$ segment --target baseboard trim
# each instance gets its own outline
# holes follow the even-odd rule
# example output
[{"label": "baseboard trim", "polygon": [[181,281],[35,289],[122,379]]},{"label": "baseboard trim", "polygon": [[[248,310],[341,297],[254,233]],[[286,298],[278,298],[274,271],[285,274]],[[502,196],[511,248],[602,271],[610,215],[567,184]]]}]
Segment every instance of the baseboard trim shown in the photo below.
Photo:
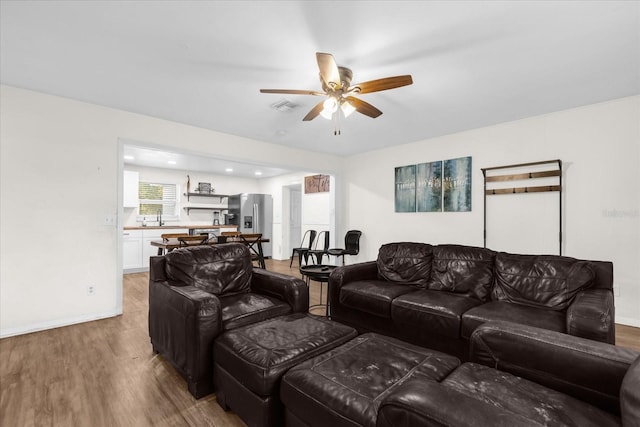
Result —
[{"label": "baseboard trim", "polygon": [[625,325],[628,326],[636,327],[640,328],[640,319],[637,319],[625,317],[620,317],[616,316],[615,322],[619,324]]},{"label": "baseboard trim", "polygon": [[81,316],[38,323],[21,327],[0,329],[0,339],[20,335],[61,327],[70,326],[76,324],[97,320],[114,317],[122,314],[122,311],[113,310],[108,312]]}]

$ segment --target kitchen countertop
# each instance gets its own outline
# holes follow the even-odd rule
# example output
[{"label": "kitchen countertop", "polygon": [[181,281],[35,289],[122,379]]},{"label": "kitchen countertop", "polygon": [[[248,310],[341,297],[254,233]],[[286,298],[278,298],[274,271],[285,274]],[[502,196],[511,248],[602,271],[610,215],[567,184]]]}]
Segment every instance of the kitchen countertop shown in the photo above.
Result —
[{"label": "kitchen countertop", "polygon": [[180,225],[148,226],[126,226],[122,228],[125,230],[134,230],[157,229],[211,229],[230,228],[234,228],[238,229],[236,225],[205,225],[202,224],[198,225],[185,225]]}]

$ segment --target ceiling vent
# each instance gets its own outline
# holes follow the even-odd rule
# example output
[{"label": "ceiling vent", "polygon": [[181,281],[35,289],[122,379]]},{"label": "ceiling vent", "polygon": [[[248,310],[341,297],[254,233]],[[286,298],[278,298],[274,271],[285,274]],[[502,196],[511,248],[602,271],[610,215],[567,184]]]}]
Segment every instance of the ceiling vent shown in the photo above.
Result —
[{"label": "ceiling vent", "polygon": [[283,98],[275,103],[271,104],[271,108],[275,109],[281,112],[287,112],[291,111],[297,107],[299,105],[294,103],[289,100]]}]

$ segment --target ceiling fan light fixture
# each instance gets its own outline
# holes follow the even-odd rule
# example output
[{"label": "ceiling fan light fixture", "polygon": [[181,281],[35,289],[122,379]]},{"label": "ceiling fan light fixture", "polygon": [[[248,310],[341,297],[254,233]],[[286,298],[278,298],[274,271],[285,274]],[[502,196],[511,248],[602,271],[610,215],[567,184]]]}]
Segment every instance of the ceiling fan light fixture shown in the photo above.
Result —
[{"label": "ceiling fan light fixture", "polygon": [[330,97],[324,101],[323,105],[323,109],[320,113],[323,117],[329,120],[331,120],[334,112],[336,112],[338,107],[338,103],[334,97]]},{"label": "ceiling fan light fixture", "polygon": [[412,75],[403,75],[372,80],[351,85],[353,74],[351,69],[337,65],[332,55],[328,53],[316,52],[316,60],[318,65],[322,91],[287,89],[260,89],[260,93],[289,94],[323,96],[328,97],[323,101],[318,102],[304,117],[302,121],[310,121],[320,115],[326,119],[334,121],[334,134],[339,136],[340,116],[338,106],[341,110],[345,118],[349,116],[355,111],[366,116],[373,118],[379,117],[382,113],[379,109],[353,95],[358,95],[389,90],[413,84]]},{"label": "ceiling fan light fixture", "polygon": [[341,109],[346,119],[347,116],[348,117],[356,110],[347,100],[343,101],[341,105]]}]

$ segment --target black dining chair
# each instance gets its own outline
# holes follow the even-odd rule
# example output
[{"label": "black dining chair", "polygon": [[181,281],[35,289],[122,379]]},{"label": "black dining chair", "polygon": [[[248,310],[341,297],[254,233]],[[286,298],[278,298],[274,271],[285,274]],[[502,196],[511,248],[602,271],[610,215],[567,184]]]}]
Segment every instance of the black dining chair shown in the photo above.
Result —
[{"label": "black dining chair", "polygon": [[323,256],[328,254],[330,235],[328,230],[318,232],[317,238],[315,242],[314,249],[307,251],[312,260],[315,256],[316,264],[322,264]]},{"label": "black dining chair", "polygon": [[328,249],[327,254],[329,256],[342,257],[342,265],[344,265],[344,259],[345,255],[357,255],[359,252],[359,242],[362,232],[358,230],[349,230],[345,235],[345,248],[336,248]]},{"label": "black dining chair", "polygon": [[[306,264],[308,260],[308,253],[311,249],[315,240],[316,234],[317,234],[316,230],[307,230],[304,234],[299,247],[293,248],[290,260],[290,267],[291,269],[293,259],[296,254],[298,255],[299,265],[302,265],[303,256]],[[309,242],[305,246],[305,241]]]}]

